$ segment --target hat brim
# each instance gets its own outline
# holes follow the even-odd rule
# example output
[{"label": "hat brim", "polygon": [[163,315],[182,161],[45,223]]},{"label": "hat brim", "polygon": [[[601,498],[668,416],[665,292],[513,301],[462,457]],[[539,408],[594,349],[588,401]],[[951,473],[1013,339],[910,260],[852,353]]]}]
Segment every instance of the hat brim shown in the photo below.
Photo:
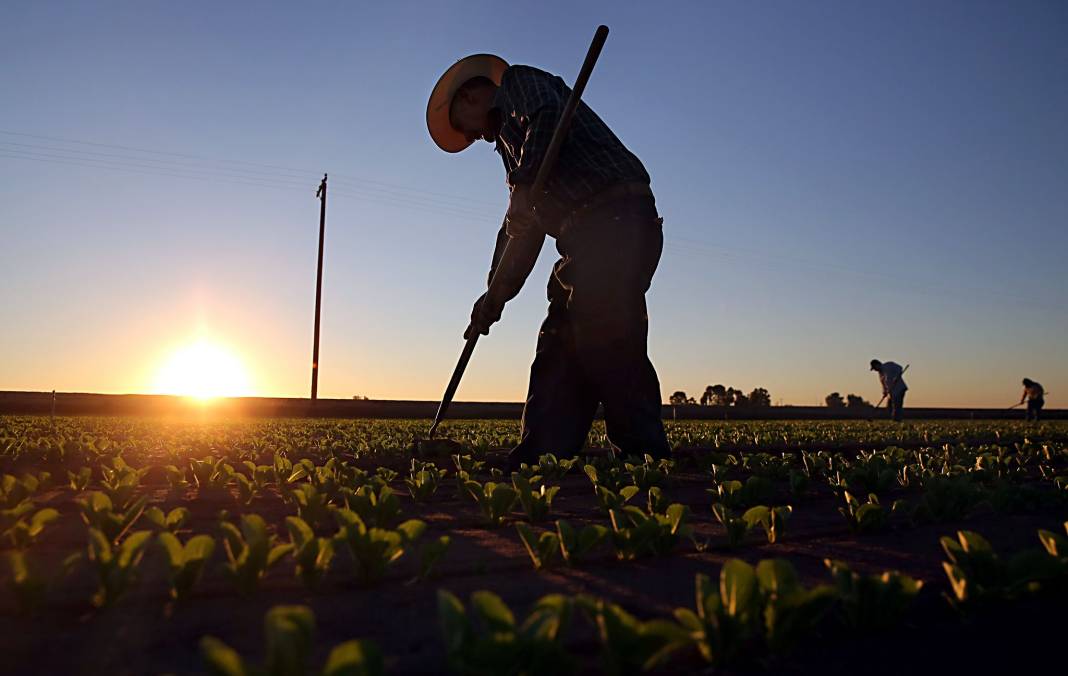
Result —
[{"label": "hat brim", "polygon": [[427,105],[427,124],[430,135],[434,141],[441,149],[451,153],[461,152],[471,144],[462,133],[454,128],[449,119],[451,103],[458,89],[469,80],[476,77],[486,77],[499,86],[504,72],[509,65],[501,58],[491,54],[476,54],[461,59],[454,64],[441,76],[433,89]]}]

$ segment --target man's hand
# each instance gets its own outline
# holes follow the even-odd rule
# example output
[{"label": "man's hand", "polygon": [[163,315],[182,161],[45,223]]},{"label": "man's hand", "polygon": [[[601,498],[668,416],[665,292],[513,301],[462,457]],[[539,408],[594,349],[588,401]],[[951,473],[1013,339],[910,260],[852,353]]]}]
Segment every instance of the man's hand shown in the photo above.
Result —
[{"label": "man's hand", "polygon": [[503,303],[495,300],[488,291],[476,300],[471,313],[471,322],[464,335],[465,341],[475,334],[488,335],[490,326],[500,320],[503,309]]},{"label": "man's hand", "polygon": [[530,198],[530,185],[515,185],[512,190],[505,221],[507,234],[511,237],[521,237],[539,231],[541,226],[533,210]]}]

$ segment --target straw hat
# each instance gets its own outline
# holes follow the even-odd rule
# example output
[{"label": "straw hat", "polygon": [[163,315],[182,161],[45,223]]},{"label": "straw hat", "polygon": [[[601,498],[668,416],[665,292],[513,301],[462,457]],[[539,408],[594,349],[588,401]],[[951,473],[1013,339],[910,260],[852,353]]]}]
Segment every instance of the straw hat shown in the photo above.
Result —
[{"label": "straw hat", "polygon": [[502,76],[508,65],[504,60],[497,56],[489,54],[476,54],[461,59],[451,66],[440,78],[434,88],[429,99],[427,109],[427,124],[431,137],[439,147],[447,152],[455,153],[463,150],[471,144],[462,133],[453,128],[449,119],[450,107],[454,96],[459,88],[470,79],[478,77],[486,77],[499,86]]}]

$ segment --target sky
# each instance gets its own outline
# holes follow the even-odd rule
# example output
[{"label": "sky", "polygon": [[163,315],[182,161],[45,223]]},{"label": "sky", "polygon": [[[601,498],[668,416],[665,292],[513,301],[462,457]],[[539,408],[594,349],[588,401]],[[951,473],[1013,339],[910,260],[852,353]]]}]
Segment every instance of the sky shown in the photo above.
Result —
[{"label": "sky", "polygon": [[[664,220],[666,248],[649,294],[651,355],[665,396],[680,389],[696,396],[709,384],[768,389],[775,403],[816,405],[832,390],[878,400],[879,386],[866,364],[873,357],[909,365],[909,405],[1006,407],[1018,400],[1022,376],[1043,382],[1055,407],[1068,384],[1068,6],[1060,2],[542,2],[236,3],[172,2],[45,3],[9,0],[0,9],[0,389],[151,393],[190,345],[212,345],[243,364],[250,394],[306,397],[309,390],[319,208],[314,192],[324,171],[330,173],[323,288],[319,396],[434,400],[440,397],[458,357],[471,305],[484,289],[493,241],[507,203],[503,166],[487,142],[454,156],[437,150],[425,130],[425,102],[437,77],[458,58],[481,51],[550,71],[572,83],[598,23],[612,30],[583,98],[645,163]],[[522,401],[555,251],[549,242],[524,290],[479,345],[456,399]]]}]

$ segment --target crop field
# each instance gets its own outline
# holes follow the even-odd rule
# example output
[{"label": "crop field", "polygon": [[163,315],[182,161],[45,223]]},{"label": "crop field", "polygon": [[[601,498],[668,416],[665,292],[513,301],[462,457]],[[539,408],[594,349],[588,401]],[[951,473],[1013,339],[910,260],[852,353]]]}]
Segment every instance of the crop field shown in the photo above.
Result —
[{"label": "crop field", "polygon": [[614,458],[601,426],[591,433],[587,451],[573,459],[549,455],[511,475],[503,473],[505,450],[519,439],[517,421],[456,421],[446,424],[447,442],[414,446],[426,420],[209,420],[0,417],[0,672],[16,674],[408,674],[857,673],[1034,671],[1063,662],[1062,629],[1068,588],[1068,424],[991,421],[667,422],[674,459]]}]

